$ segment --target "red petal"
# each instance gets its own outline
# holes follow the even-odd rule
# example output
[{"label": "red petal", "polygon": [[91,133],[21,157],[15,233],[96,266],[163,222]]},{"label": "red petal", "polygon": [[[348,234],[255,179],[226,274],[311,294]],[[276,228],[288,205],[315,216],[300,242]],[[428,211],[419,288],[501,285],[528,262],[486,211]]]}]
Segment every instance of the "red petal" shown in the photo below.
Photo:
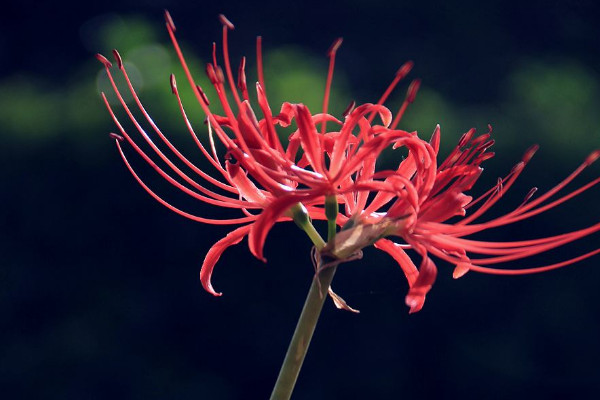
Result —
[{"label": "red petal", "polygon": [[406,277],[410,287],[412,287],[417,279],[419,273],[416,267],[410,258],[403,249],[390,240],[386,239],[379,239],[374,245],[376,248],[386,252],[396,260],[402,269]]},{"label": "red petal", "polygon": [[252,226],[248,236],[250,250],[255,257],[265,262],[267,262],[263,255],[264,242],[268,233],[272,227],[278,220],[290,207],[299,202],[307,199],[307,196],[289,194],[278,198],[265,208]]},{"label": "red petal", "polygon": [[231,246],[239,243],[248,233],[253,225],[245,225],[234,230],[227,234],[227,236],[215,243],[210,249],[205,257],[203,264],[200,271],[200,278],[202,285],[206,291],[216,296],[220,296],[223,294],[214,290],[211,283],[211,276],[215,265],[224,251]]},{"label": "red petal", "polygon": [[323,174],[323,156],[320,142],[318,134],[310,112],[307,107],[301,104],[295,105],[296,120],[303,149],[314,171]]},{"label": "red petal", "polygon": [[414,313],[420,311],[424,304],[426,295],[431,288],[437,276],[437,269],[434,263],[429,257],[425,256],[422,261],[419,271],[419,275],[413,287],[409,291],[405,299],[406,303],[410,308],[409,313]]}]

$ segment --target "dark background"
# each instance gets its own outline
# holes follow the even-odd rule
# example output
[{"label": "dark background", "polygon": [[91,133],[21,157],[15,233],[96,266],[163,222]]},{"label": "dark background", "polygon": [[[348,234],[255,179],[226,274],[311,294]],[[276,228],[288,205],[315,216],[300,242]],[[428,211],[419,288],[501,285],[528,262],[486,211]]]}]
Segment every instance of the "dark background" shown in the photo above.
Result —
[{"label": "dark background", "polygon": [[[207,59],[212,41],[221,39],[217,13],[224,12],[237,26],[232,35],[233,60],[246,53],[253,64],[254,36],[264,35],[267,87],[274,99],[320,103],[326,68],[325,52],[335,37],[346,38],[339,54],[332,109],[341,111],[350,100],[375,101],[402,62],[412,58],[417,64],[411,76],[423,77],[423,90],[403,122],[404,129],[418,129],[426,138],[439,122],[446,152],[467,128],[494,125],[498,156],[489,162],[477,194],[503,176],[531,143],[541,143],[541,149],[497,213],[517,206],[531,185],[546,190],[575,168],[591,150],[600,147],[600,10],[594,1],[517,2],[511,1],[421,3],[376,0],[367,2],[258,2],[104,1],[96,4],[21,1],[4,8],[0,26],[0,337],[0,394],[13,399],[268,399],[313,273],[307,239],[291,224],[277,226],[267,239],[265,265],[251,257],[245,242],[228,250],[217,266],[213,283],[225,296],[215,299],[201,289],[197,273],[208,248],[229,230],[190,222],[161,207],[139,188],[123,166],[107,133],[115,130],[97,92],[105,85],[93,53],[118,47],[137,72],[144,102],[158,122],[188,147],[168,84],[168,74],[178,71],[163,23],[162,8],[169,8],[191,60]],[[511,277],[471,274],[454,282],[451,266],[439,261],[439,277],[421,312],[410,316],[403,302],[407,287],[400,270],[387,255],[368,249],[363,260],[341,266],[333,286],[361,315],[352,315],[326,304],[293,399],[595,398],[600,389],[600,271],[597,257],[561,270],[535,276]],[[484,235],[495,241],[538,237],[582,228],[598,220],[597,189],[560,208],[514,227]],[[505,267],[535,266],[563,260],[598,247],[597,234],[560,250]],[[204,216],[222,212],[183,200],[181,204]],[[393,110],[401,103],[406,83],[389,103]],[[145,170],[148,183],[166,189],[151,171]],[[596,164],[578,182],[586,182],[599,174]]]}]

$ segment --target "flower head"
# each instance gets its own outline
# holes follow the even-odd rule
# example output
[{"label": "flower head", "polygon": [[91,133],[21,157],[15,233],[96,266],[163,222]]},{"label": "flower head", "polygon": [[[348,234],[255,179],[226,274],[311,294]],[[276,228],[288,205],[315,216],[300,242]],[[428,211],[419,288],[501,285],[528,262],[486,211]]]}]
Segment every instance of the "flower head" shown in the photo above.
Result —
[{"label": "flower head", "polygon": [[[464,134],[455,148],[445,160],[438,164],[437,159],[440,137],[439,126],[435,131],[425,153],[420,153],[409,147],[409,156],[401,162],[396,172],[382,179],[375,179],[366,185],[374,195],[361,213],[359,226],[385,226],[385,236],[395,236],[402,239],[404,243],[396,243],[383,237],[374,242],[374,246],[390,254],[402,267],[410,287],[406,300],[411,312],[419,311],[423,306],[427,292],[431,289],[437,274],[437,269],[430,255],[434,256],[455,265],[453,276],[458,279],[470,271],[504,275],[516,275],[536,273],[559,268],[598,254],[600,248],[554,264],[518,270],[493,268],[489,266],[536,255],[556,248],[600,230],[600,222],[583,229],[548,237],[519,241],[493,242],[465,238],[486,230],[507,225],[533,217],[559,205],[594,186],[600,182],[599,177],[566,194],[558,194],[585,169],[600,157],[600,150],[593,151],[579,167],[566,178],[544,194],[534,199],[537,188],[532,188],[519,206],[507,214],[481,222],[475,222],[505,195],[539,147],[533,145],[504,178],[499,178],[497,184],[475,200],[466,194],[474,185],[482,173],[481,163],[495,154],[486,151],[495,143],[490,138],[490,132],[476,137],[474,128]],[[406,252],[409,248],[421,256],[421,263],[418,269]],[[345,240],[341,237],[337,237],[340,244]]]},{"label": "flower head", "polygon": [[[462,276],[469,270],[502,274],[533,273],[564,266],[600,252],[596,250],[558,264],[517,271],[493,269],[487,265],[523,258],[552,249],[599,230],[600,224],[565,234],[527,241],[489,242],[466,239],[468,235],[526,219],[556,206],[598,183],[600,178],[552,201],[548,201],[600,155],[597,150],[572,174],[548,192],[532,201],[533,190],[518,208],[503,216],[481,223],[474,223],[506,193],[536,150],[531,148],[509,174],[478,199],[466,195],[481,174],[481,163],[494,155],[487,151],[493,144],[489,133],[475,137],[474,130],[467,132],[451,154],[439,164],[440,128],[436,128],[429,142],[397,127],[408,105],[414,101],[421,81],[413,80],[398,112],[394,115],[383,105],[396,86],[412,69],[412,61],[404,64],[377,103],[356,106],[353,102],[339,119],[327,112],[336,54],[343,40],[337,39],[327,53],[330,61],[321,113],[314,114],[303,104],[283,103],[275,115],[268,101],[262,65],[262,39],[257,39],[257,60],[256,105],[252,107],[245,72],[246,59],[242,58],[234,80],[228,47],[228,34],[235,26],[221,14],[223,68],[218,62],[214,44],[212,60],[205,69],[224,114],[220,116],[211,109],[208,95],[194,80],[175,36],[175,24],[166,12],[166,26],[190,86],[206,117],[209,147],[205,146],[196,133],[182,103],[175,77],[170,76],[170,83],[186,127],[199,150],[212,166],[217,176],[212,175],[195,165],[174,146],[149,116],[136,93],[118,52],[113,54],[138,110],[153,133],[148,133],[125,101],[113,77],[112,64],[104,56],[96,55],[104,65],[118,100],[139,136],[136,140],[121,124],[103,92],[102,97],[120,133],[111,135],[127,168],[142,187],[161,204],[184,217],[203,223],[241,225],[215,244],[206,255],[200,274],[202,284],[211,294],[220,295],[212,287],[211,276],[215,264],[226,249],[248,236],[250,251],[264,261],[263,248],[266,236],[276,222],[294,220],[306,230],[310,219],[327,220],[334,225],[327,244],[314,232],[307,232],[322,255],[341,260],[350,259],[364,247],[372,244],[391,255],[404,271],[410,287],[406,300],[412,312],[419,311],[438,273],[430,254],[456,265],[454,277]],[[122,145],[127,144],[161,176],[175,187],[191,197],[211,205],[239,210],[243,216],[230,219],[214,219],[191,214],[167,202],[141,179],[128,160]],[[409,155],[393,170],[376,171],[376,161],[384,148],[405,148]],[[293,124],[297,128],[283,143],[277,131]],[[406,252],[410,248],[422,258],[418,269]],[[217,153],[216,139],[227,149],[223,158]],[[390,241],[389,236],[401,237],[402,243]],[[146,144],[147,151],[137,143],[141,138]],[[456,222],[447,221],[456,216],[463,218]],[[343,213],[338,214],[338,205],[343,206]],[[336,233],[335,224],[342,229]]]}]

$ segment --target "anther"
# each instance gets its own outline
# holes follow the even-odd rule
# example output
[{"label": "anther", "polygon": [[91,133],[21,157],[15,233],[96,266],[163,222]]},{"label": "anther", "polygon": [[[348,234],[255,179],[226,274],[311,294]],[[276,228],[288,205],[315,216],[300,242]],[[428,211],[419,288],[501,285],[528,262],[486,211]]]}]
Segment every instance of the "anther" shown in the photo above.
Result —
[{"label": "anther", "polygon": [[219,14],[218,19],[219,17],[220,22],[226,27],[231,30],[234,30],[234,26],[223,14]]},{"label": "anther", "polygon": [[403,79],[412,69],[414,65],[413,61],[408,61],[402,65],[398,70],[396,73],[396,75],[399,79]]},{"label": "anther", "polygon": [[176,28],[172,18],[170,14],[166,9],[164,12],[166,24],[167,24],[168,29],[175,33],[176,29]]},{"label": "anther", "polygon": [[211,63],[207,63],[206,69],[206,73],[209,79],[213,85],[218,85],[219,83],[219,81],[215,72],[215,68],[214,67]]},{"label": "anther", "polygon": [[461,137],[458,144],[458,147],[462,147],[466,145],[470,140],[476,131],[475,128],[471,128],[468,132],[464,133]]},{"label": "anther", "polygon": [[413,103],[415,99],[421,83],[421,79],[416,79],[411,82],[411,83],[408,89],[407,94],[406,100],[409,104]]},{"label": "anther", "polygon": [[111,133],[113,132],[109,133],[109,137],[118,141],[124,141],[124,137],[115,133]]},{"label": "anther", "polygon": [[343,38],[340,37],[335,40],[329,49],[327,53],[328,58],[329,57],[332,57],[337,51],[341,45],[343,41]]},{"label": "anther", "polygon": [[532,187],[525,197],[523,202],[525,203],[526,202],[530,200],[537,191],[539,189],[536,187]]},{"label": "anther", "polygon": [[217,66],[215,72],[216,70],[216,76],[219,82],[219,83],[223,84],[225,81],[225,79],[223,71],[221,67],[219,66]]},{"label": "anther", "polygon": [[352,100],[343,112],[342,115],[344,118],[348,116],[354,109],[356,105],[356,101]]},{"label": "anther", "polygon": [[485,142],[490,138],[489,134],[484,134],[482,135],[481,135],[472,140],[471,145],[473,147],[479,148],[480,144],[484,143]]},{"label": "anther", "polygon": [[539,148],[539,145],[536,144],[527,149],[523,156],[522,160],[524,163],[528,163]]},{"label": "anther", "polygon": [[486,142],[479,146],[477,150],[481,152],[484,152],[495,144],[495,139],[494,141],[493,139]]},{"label": "anther", "polygon": [[210,104],[210,103],[205,93],[202,88],[198,85],[196,83],[196,88],[199,93],[201,96],[206,105],[209,106]]},{"label": "anther", "polygon": [[104,66],[108,68],[112,67],[112,63],[105,57],[102,55],[98,53],[95,56]]},{"label": "anther", "polygon": [[245,91],[247,90],[247,85],[246,81],[245,70],[246,58],[242,57],[238,70],[238,77],[237,86],[240,90]]},{"label": "anther", "polygon": [[595,150],[586,158],[585,163],[588,165],[592,164],[594,162],[599,158],[600,158],[600,150]]},{"label": "anther", "polygon": [[492,158],[496,155],[495,154],[494,152],[488,152],[490,153],[485,153],[480,155],[477,160],[480,162],[480,163]]},{"label": "anther", "polygon": [[173,73],[172,75],[171,73],[170,78],[170,83],[172,91],[173,94],[177,94],[177,88],[176,79]]},{"label": "anther", "polygon": [[518,163],[511,169],[511,173],[515,173],[520,172],[524,167],[525,163],[526,162],[522,161]]},{"label": "anther", "polygon": [[122,59],[119,53],[116,49],[113,49],[112,53],[117,63],[117,65],[119,69],[123,69],[123,64]]}]

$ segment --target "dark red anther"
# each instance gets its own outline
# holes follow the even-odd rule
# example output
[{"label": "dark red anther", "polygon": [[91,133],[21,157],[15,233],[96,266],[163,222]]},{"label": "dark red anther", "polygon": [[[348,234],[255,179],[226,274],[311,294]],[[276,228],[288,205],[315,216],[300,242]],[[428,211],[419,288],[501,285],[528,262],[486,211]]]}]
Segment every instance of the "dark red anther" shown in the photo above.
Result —
[{"label": "dark red anther", "polygon": [[211,104],[210,103],[205,93],[202,88],[198,85],[196,85],[196,88],[198,92],[207,106]]},{"label": "dark red anther", "polygon": [[524,203],[530,200],[532,196],[536,193],[538,189],[537,187],[534,187],[530,189],[530,190],[527,194],[524,199]]},{"label": "dark red anther", "polygon": [[173,73],[172,75],[171,73],[170,78],[170,83],[172,91],[173,94],[177,94],[177,88],[176,79]]},{"label": "dark red anther", "polygon": [[219,83],[222,84],[226,81],[225,80],[224,74],[222,68],[219,66],[217,66],[215,70],[217,78]]},{"label": "dark red anther", "polygon": [[329,49],[327,53],[327,56],[330,57],[334,56],[337,51],[341,45],[343,41],[343,38],[340,37],[335,40]]},{"label": "dark red anther", "polygon": [[491,147],[495,144],[495,139],[494,141],[493,139],[486,142],[479,146],[477,150],[483,152],[490,148]]},{"label": "dark red anther", "polygon": [[170,14],[166,9],[164,12],[166,24],[167,24],[168,29],[175,33],[176,29],[176,28],[172,18]]},{"label": "dark red anther", "polygon": [[482,154],[478,157],[478,161],[481,162],[483,162],[494,157],[495,155],[495,153],[494,152],[491,152]]},{"label": "dark red anther", "polygon": [[594,162],[599,158],[600,158],[600,150],[595,150],[586,158],[585,163],[588,165],[592,164]]},{"label": "dark red anther", "polygon": [[408,88],[406,100],[409,104],[414,102],[421,83],[421,79],[416,79],[411,82],[411,83]]},{"label": "dark red anther", "polygon": [[117,63],[117,65],[119,69],[123,69],[123,64],[122,59],[119,53],[116,49],[113,49],[112,53]]},{"label": "dark red anther", "polygon": [[107,68],[108,68],[112,67],[112,63],[105,57],[102,55],[98,53],[94,56]]},{"label": "dark red anther", "polygon": [[462,135],[458,143],[458,147],[462,147],[466,145],[469,142],[476,131],[475,128],[471,128],[471,129]]},{"label": "dark red anther", "polygon": [[124,139],[124,137],[115,133],[111,133],[113,132],[109,133],[109,137],[118,141],[123,141]]},{"label": "dark red anther", "polygon": [[238,70],[238,78],[237,85],[240,90],[245,91],[247,90],[247,86],[245,73],[245,69],[246,59],[244,55],[241,60]]},{"label": "dark red anther", "polygon": [[487,141],[490,137],[490,135],[488,134],[484,134],[482,135],[481,135],[472,140],[471,145],[473,147],[477,147],[481,144]]},{"label": "dark red anther", "polygon": [[342,117],[346,118],[354,109],[356,105],[356,103],[354,100],[349,103],[349,104],[343,112],[342,115]]},{"label": "dark red anther", "polygon": [[527,149],[522,158],[522,160],[524,163],[528,163],[539,148],[539,145],[536,144]]},{"label": "dark red anther", "polygon": [[399,79],[403,79],[412,69],[414,65],[413,61],[408,61],[402,65],[398,70],[396,73],[396,75]]},{"label": "dark red anther", "polygon": [[234,30],[234,26],[223,14],[219,14],[218,19],[219,17],[220,22],[226,27],[231,30]]},{"label": "dark red anther", "polygon": [[518,163],[511,169],[511,173],[515,173],[520,172],[524,167],[526,162],[522,161]]},{"label": "dark red anther", "polygon": [[206,73],[209,79],[213,85],[217,85],[220,83],[219,82],[216,75],[214,67],[211,63],[207,63],[206,69]]}]

